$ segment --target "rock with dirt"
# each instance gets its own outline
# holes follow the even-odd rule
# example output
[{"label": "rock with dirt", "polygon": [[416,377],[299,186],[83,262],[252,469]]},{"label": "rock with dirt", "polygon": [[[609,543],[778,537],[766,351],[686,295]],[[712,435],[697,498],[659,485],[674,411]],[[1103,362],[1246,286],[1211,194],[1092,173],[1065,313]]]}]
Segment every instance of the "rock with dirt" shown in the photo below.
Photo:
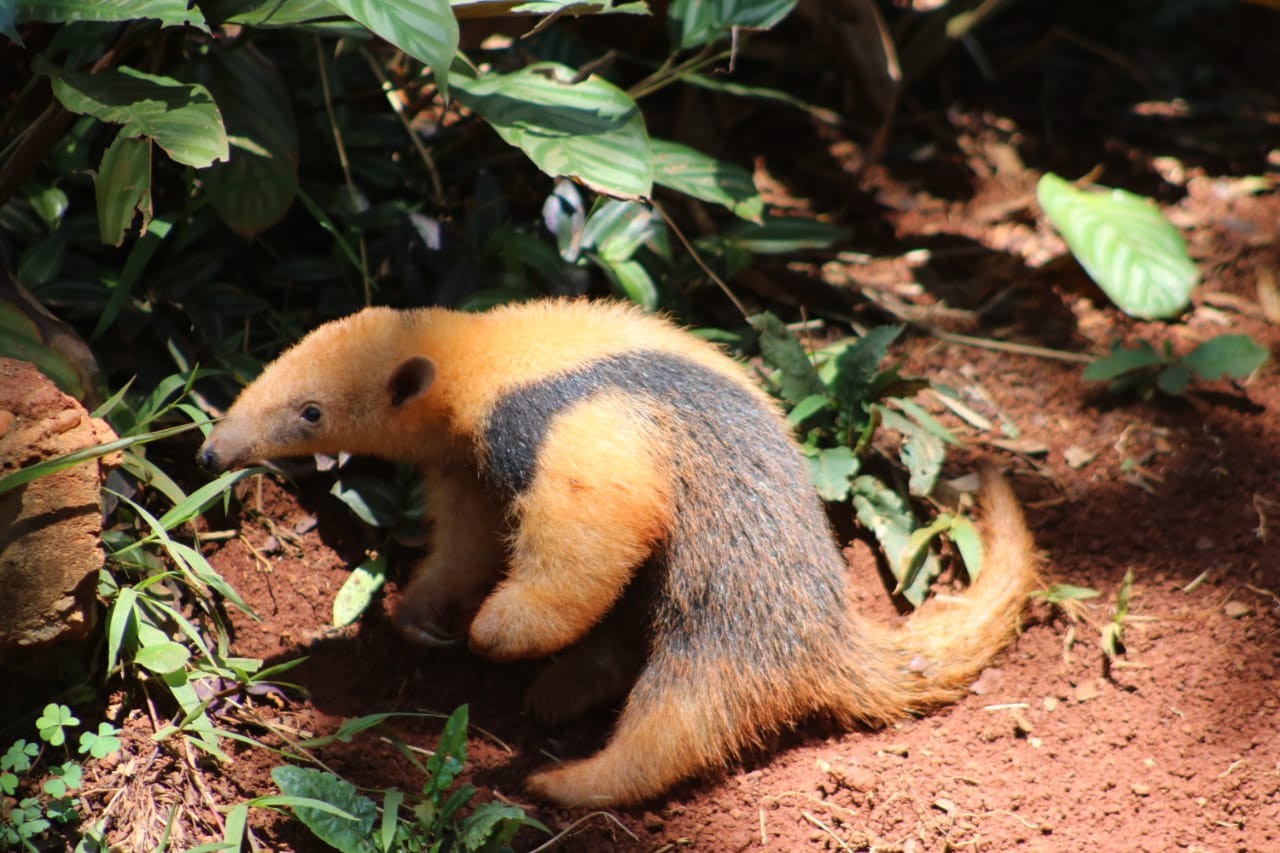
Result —
[{"label": "rock with dirt", "polygon": [[[102,532],[101,481],[114,459],[106,457],[45,476],[0,494],[0,588],[5,591],[0,604],[0,658],[56,642],[81,638],[91,629],[97,572],[104,560],[99,538]],[[0,477],[46,459],[115,439],[115,434],[103,420],[91,418],[77,400],[59,391],[51,381],[26,362],[0,357]]]}]

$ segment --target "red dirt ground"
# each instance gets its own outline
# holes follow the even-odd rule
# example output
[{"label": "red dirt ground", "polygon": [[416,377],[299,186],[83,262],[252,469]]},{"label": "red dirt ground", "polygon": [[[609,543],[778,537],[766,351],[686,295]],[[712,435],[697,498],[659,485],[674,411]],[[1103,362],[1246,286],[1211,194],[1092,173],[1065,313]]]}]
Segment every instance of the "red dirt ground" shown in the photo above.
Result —
[{"label": "red dirt ground", "polygon": [[[1006,430],[977,431],[947,412],[938,412],[969,444],[965,456],[994,452],[1009,466],[1054,579],[1100,590],[1077,625],[1044,605],[1033,610],[1026,632],[957,706],[880,731],[830,732],[808,727],[716,779],[693,782],[647,807],[591,818],[558,849],[840,850],[1261,850],[1280,849],[1280,564],[1270,551],[1280,513],[1280,386],[1270,365],[1244,387],[1217,386],[1213,395],[1150,403],[1114,400],[1081,382],[1079,365],[954,345],[920,334],[907,343],[909,369],[959,390],[974,409]],[[608,732],[608,714],[566,731],[540,732],[519,711],[532,667],[487,665],[458,650],[424,654],[400,643],[386,618],[396,595],[355,628],[327,633],[332,598],[361,552],[361,536],[331,498],[310,496],[303,506],[282,486],[264,480],[260,498],[248,495],[239,538],[215,549],[212,563],[263,616],[260,624],[232,612],[238,654],[278,661],[304,651],[310,660],[288,676],[307,688],[311,698],[255,697],[237,717],[304,732],[330,733],[342,718],[384,711],[446,712],[467,701],[474,724],[493,737],[472,733],[469,778],[484,794],[512,799],[557,831],[584,816],[579,812],[544,809],[521,796],[521,778],[548,759],[595,750]],[[1115,312],[1070,285],[1044,284],[1085,351],[1099,351],[1116,332],[1173,336],[1182,347],[1228,328],[1248,332],[1276,351],[1280,333],[1261,316],[1254,285],[1280,262],[1273,224],[1280,220],[1280,196],[1232,199],[1230,214],[1257,227],[1245,237],[1211,224],[1201,236],[1217,248],[1193,313],[1179,326],[1116,328]],[[370,787],[421,785],[388,744],[368,737],[319,753],[331,767]],[[275,759],[261,750],[241,750],[225,773],[220,801],[231,802],[274,790],[267,774]],[[1098,638],[1127,570],[1135,573],[1123,655],[1107,668]],[[869,547],[857,541],[847,551],[868,611],[895,618]],[[255,824],[272,850],[317,850],[299,829],[255,811]],[[438,734],[437,721],[395,723],[405,741],[430,748]],[[966,328],[1008,339],[1036,341],[1020,326],[1001,330]],[[296,546],[281,541],[280,531],[303,530]],[[527,849],[542,837],[529,831],[518,840]]]},{"label": "red dirt ground", "polygon": [[[1116,399],[1082,382],[1078,362],[958,344],[950,332],[1074,353],[1098,354],[1115,338],[1171,340],[1180,352],[1218,333],[1243,331],[1279,353],[1280,173],[1279,112],[1273,93],[1245,119],[1212,127],[1269,132],[1235,139],[1244,154],[1152,160],[1138,111],[1094,114],[1131,140],[1108,143],[1107,157],[1140,175],[1185,233],[1205,278],[1191,312],[1172,325],[1124,320],[1070,262],[1044,263],[1063,249],[1036,219],[1032,194],[1037,173],[1022,166],[1044,152],[997,108],[948,115],[960,145],[927,164],[873,169],[859,184],[851,175],[858,148],[827,127],[793,151],[761,157],[756,174],[776,205],[803,196],[859,227],[875,198],[878,234],[823,265],[791,263],[745,279],[743,287],[777,300],[814,279],[859,291],[881,307],[862,320],[908,319],[916,325],[903,347],[910,371],[951,387],[993,427],[979,429],[933,403],[934,410],[967,444],[948,464],[956,476],[978,455],[995,455],[1009,469],[1054,580],[1099,590],[1077,624],[1044,604],[1031,609],[1025,632],[956,706],[879,731],[832,732],[806,726],[717,778],[695,781],[642,808],[592,816],[541,807],[522,796],[521,781],[535,766],[598,748],[608,731],[608,713],[565,731],[541,732],[519,710],[533,667],[484,664],[460,649],[427,654],[400,643],[387,618],[396,596],[393,584],[378,609],[353,628],[327,633],[332,599],[366,543],[323,484],[302,483],[302,497],[268,479],[236,520],[214,523],[243,535],[212,548],[211,562],[261,614],[261,624],[233,612],[236,654],[279,661],[305,652],[308,662],[287,676],[309,692],[244,698],[222,711],[264,742],[333,731],[341,718],[386,711],[446,713],[469,702],[473,725],[467,776],[484,797],[510,798],[557,832],[583,819],[561,850],[975,850],[1263,851],[1280,849],[1280,567],[1272,549],[1280,531],[1280,390],[1274,362],[1242,385],[1215,384],[1204,394],[1177,400]],[[317,752],[327,764],[363,786],[412,789],[422,784],[388,743],[369,735]],[[207,790],[172,796],[192,811],[272,792],[269,753],[241,747],[231,765],[199,774]],[[150,722],[135,714],[123,764],[141,785],[182,763],[149,745]],[[867,612],[896,618],[869,546],[856,540],[847,551]],[[1108,666],[1098,640],[1126,571],[1134,576],[1123,654]],[[268,850],[313,851],[319,847],[298,825],[256,809],[250,822]],[[404,741],[430,749],[440,732],[437,719],[393,722]],[[968,174],[963,194],[908,175],[934,169]],[[1270,188],[1255,193],[1237,178],[1266,174]],[[529,830],[516,839],[519,850],[537,847],[546,838]],[[164,822],[168,803],[133,819]],[[816,152],[820,166],[789,168]],[[772,179],[780,171],[795,183],[783,190]]]}]

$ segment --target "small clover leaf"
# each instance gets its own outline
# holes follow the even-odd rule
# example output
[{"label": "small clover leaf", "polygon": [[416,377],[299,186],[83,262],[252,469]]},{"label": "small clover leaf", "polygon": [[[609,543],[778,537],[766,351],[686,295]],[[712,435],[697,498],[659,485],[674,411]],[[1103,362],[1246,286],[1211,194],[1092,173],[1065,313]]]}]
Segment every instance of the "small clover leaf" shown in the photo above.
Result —
[{"label": "small clover leaf", "polygon": [[66,741],[67,734],[66,729],[79,724],[80,720],[73,715],[70,708],[64,705],[50,703],[45,708],[41,716],[37,719],[36,724],[41,739],[52,746],[62,746]]}]

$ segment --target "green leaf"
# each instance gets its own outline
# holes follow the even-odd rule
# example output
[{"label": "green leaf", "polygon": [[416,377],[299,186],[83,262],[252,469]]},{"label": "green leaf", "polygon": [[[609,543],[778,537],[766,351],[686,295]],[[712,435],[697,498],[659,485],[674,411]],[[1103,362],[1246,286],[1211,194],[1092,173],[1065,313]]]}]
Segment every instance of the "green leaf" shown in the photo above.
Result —
[{"label": "green leaf", "polygon": [[433,792],[438,796],[449,788],[463,768],[466,754],[466,734],[468,723],[468,706],[464,704],[456,709],[446,721],[437,748],[426,763],[426,768],[431,777],[427,783],[428,791]]},{"label": "green leaf", "polygon": [[51,282],[59,276],[63,268],[67,246],[67,235],[65,229],[61,228],[47,235],[28,247],[22,254],[18,262],[17,277],[24,285],[35,288]]},{"label": "green leaf", "polygon": [[1037,195],[1041,206],[1087,273],[1117,306],[1127,313],[1146,320],[1175,316],[1188,306],[1191,292],[1199,281],[1199,271],[1187,253],[1185,242],[1177,229],[1164,218],[1155,204],[1146,198],[1116,189],[1078,190],[1053,173],[1045,173],[1038,184]]},{"label": "green leaf", "polygon": [[580,237],[581,249],[595,248],[600,256],[607,261],[627,261],[646,243],[652,241],[663,226],[661,218],[648,206],[636,202],[606,199],[594,207],[584,225]]},{"label": "green leaf", "polygon": [[83,754],[87,753],[95,759],[101,759],[120,750],[121,742],[117,735],[120,731],[110,723],[105,721],[99,723],[97,732],[88,731],[81,733],[79,740],[79,752]]},{"label": "green leaf", "polygon": [[768,29],[783,19],[796,6],[794,0],[690,0],[673,0],[668,7],[668,31],[670,40],[676,49],[685,50],[727,37],[733,28]]},{"label": "green leaf", "polygon": [[333,607],[333,626],[343,627],[356,621],[366,611],[385,582],[387,565],[385,555],[371,559],[367,559],[354,568],[334,598]]},{"label": "green leaf", "polygon": [[810,417],[829,408],[829,400],[825,393],[807,396],[796,403],[787,414],[787,421],[794,426],[802,424]]},{"label": "green leaf", "polygon": [[65,192],[57,186],[47,186],[27,195],[27,199],[32,208],[50,230],[55,230],[69,207],[69,201]]},{"label": "green leaf", "polygon": [[396,788],[387,788],[383,793],[382,819],[378,838],[382,851],[392,851],[398,825],[400,807],[404,800],[404,793]]},{"label": "green leaf", "polygon": [[472,853],[496,853],[505,848],[524,825],[535,825],[545,830],[541,825],[526,818],[523,811],[517,806],[495,801],[479,804],[458,826],[458,839],[462,850]]},{"label": "green leaf", "polygon": [[778,317],[768,312],[750,317],[750,323],[759,336],[759,344],[765,363],[778,370],[779,395],[788,403],[797,404],[811,396],[825,396],[826,390],[802,344]]},{"label": "green leaf", "polygon": [[1041,598],[1051,603],[1073,600],[1085,600],[1095,598],[1100,595],[1098,590],[1066,584],[1054,584],[1043,590],[1038,590],[1031,593],[1032,596]]},{"label": "green leaf", "polygon": [[149,137],[179,163],[201,168],[229,157],[228,142],[220,114],[208,90],[202,85],[182,83],[172,78],[148,74],[123,66],[96,74],[59,70],[40,56],[31,62],[33,70],[48,76],[58,100],[71,112],[92,116],[104,121],[123,125],[120,137]]},{"label": "green leaf", "polygon": [[[77,790],[82,787],[83,781],[81,768],[79,764],[73,761],[69,761],[59,765],[51,767],[49,771],[52,778],[46,782],[45,791],[56,797],[63,797],[70,791]],[[49,783],[56,783],[56,790],[50,790]]]},{"label": "green leaf", "polygon": [[447,0],[329,0],[333,5],[380,37],[431,68],[442,97],[448,98],[450,65],[458,48],[459,32],[457,21]]},{"label": "green leaf", "polygon": [[20,0],[15,7],[17,22],[41,21],[53,23],[94,22],[120,22],[143,18],[160,20],[162,26],[195,26],[207,32],[208,28],[199,8],[188,8],[188,0]]},{"label": "green leaf", "polygon": [[1086,381],[1106,381],[1130,372],[1167,363],[1167,357],[1156,351],[1148,341],[1141,340],[1132,348],[1125,348],[1119,344],[1113,344],[1110,355],[1096,359],[1087,365],[1082,373],[1082,378]]},{"label": "green leaf", "polygon": [[1215,381],[1224,377],[1238,379],[1248,375],[1266,362],[1270,354],[1268,349],[1254,341],[1250,336],[1242,334],[1230,334],[1215,337],[1201,344],[1181,359],[1182,363],[1206,381]]},{"label": "green leaf", "polygon": [[320,22],[329,19],[344,17],[342,12],[329,0],[262,0],[246,9],[233,10],[225,20],[226,23],[249,25],[257,27],[290,27],[311,22]]},{"label": "green leaf", "polygon": [[[300,821],[309,828],[316,837],[343,853],[376,853],[377,849],[371,841],[377,819],[377,808],[374,802],[359,794],[353,785],[329,773],[313,769],[287,765],[274,768],[271,772],[272,779],[286,796],[319,802],[308,805],[296,804],[290,806]],[[346,818],[318,806],[327,805],[347,813],[351,818]]]},{"label": "green leaf", "polygon": [[756,223],[763,223],[763,201],[754,184],[751,173],[739,166],[723,162],[686,146],[665,140],[651,139],[655,182],[668,188],[705,201],[723,206],[740,218]]},{"label": "green leaf", "polygon": [[1155,383],[1157,388],[1164,393],[1174,396],[1183,395],[1190,384],[1192,378],[1190,369],[1183,363],[1177,362],[1161,370],[1156,376]]},{"label": "green leaf", "polygon": [[24,773],[31,768],[33,761],[39,753],[39,744],[29,742],[24,739],[18,739],[11,744],[0,759],[0,770],[15,771],[19,773]]},{"label": "green leaf", "polygon": [[941,570],[936,557],[926,548],[914,547],[911,537],[917,523],[907,503],[895,492],[873,477],[860,475],[853,482],[853,504],[860,523],[874,534],[885,553],[887,564],[902,588],[902,594],[914,607],[922,604],[929,586]]},{"label": "green leaf", "polygon": [[843,229],[814,220],[795,217],[777,218],[765,216],[760,224],[741,222],[730,225],[724,232],[724,241],[755,254],[786,254],[799,251],[823,249],[846,237],[848,232]]},{"label": "green leaf", "polygon": [[586,14],[621,14],[650,15],[646,2],[624,2],[619,4],[616,0],[523,0],[452,0],[451,4],[459,18],[490,17],[502,17],[512,15],[533,15],[540,16],[565,13],[575,16]]},{"label": "green leaf", "polygon": [[931,494],[946,458],[946,445],[942,440],[895,410],[880,406],[880,414],[883,425],[902,433],[903,439],[900,455],[909,473],[909,493],[921,498]]},{"label": "green leaf", "polygon": [[629,300],[650,310],[656,309],[658,301],[658,289],[645,266],[638,261],[632,260],[609,261],[603,258],[595,258],[616,289]]},{"label": "green leaf", "polygon": [[84,390],[80,377],[75,368],[63,355],[43,343],[37,330],[15,305],[0,300],[0,355],[29,362],[50,379],[64,392],[83,400]]},{"label": "green leaf", "polygon": [[576,71],[558,63],[537,63],[510,74],[487,73],[475,78],[455,76],[456,97],[462,104],[487,120],[506,142],[523,150],[541,171],[554,178],[571,177],[603,195],[632,200],[649,196],[652,192],[653,163],[643,117],[634,101],[623,90],[594,75],[575,83]]},{"label": "green leaf", "polygon": [[225,224],[242,237],[251,238],[282,220],[293,203],[298,177],[299,140],[289,93],[276,67],[258,51],[248,46],[238,49],[210,53],[194,66],[195,77],[211,91],[223,116],[232,149],[228,162],[215,164],[202,174],[211,204]]},{"label": "green leaf", "polygon": [[950,514],[942,513],[928,525],[912,530],[900,559],[902,565],[901,572],[893,571],[899,582],[893,594],[902,594],[917,607],[927,594],[932,577],[922,570],[926,565],[926,558],[931,555],[930,546],[933,540],[952,528],[954,520]]},{"label": "green leaf", "polygon": [[965,566],[970,582],[976,581],[980,574],[982,567],[983,550],[982,539],[977,528],[970,519],[963,517],[958,517],[954,519],[948,534],[951,540],[955,545]]},{"label": "green leaf", "polygon": [[872,328],[841,351],[834,360],[835,374],[831,384],[833,395],[843,411],[848,413],[854,422],[860,423],[863,419],[857,414],[875,402],[873,391],[880,373],[880,365],[887,356],[889,346],[902,331],[903,326],[883,326]]},{"label": "green leaf", "polygon": [[161,675],[176,672],[184,668],[190,658],[190,651],[182,644],[170,641],[166,641],[142,646],[134,656],[134,662],[153,672]]},{"label": "green leaf", "polygon": [[54,747],[62,746],[66,741],[66,728],[79,725],[80,720],[74,716],[69,707],[59,704],[51,703],[45,706],[41,715],[36,721],[37,730],[42,740]]},{"label": "green leaf", "polygon": [[120,246],[137,213],[142,214],[142,227],[144,231],[152,218],[151,187],[151,141],[144,138],[130,137],[120,133],[104,152],[94,179],[99,225],[99,238],[104,245]]},{"label": "green leaf", "polygon": [[852,479],[859,469],[859,461],[848,446],[840,446],[820,449],[806,456],[810,479],[819,495],[824,500],[834,502],[842,501],[848,498]]},{"label": "green leaf", "polygon": [[349,507],[361,521],[375,527],[390,527],[394,525],[401,509],[401,498],[393,482],[385,479],[368,476],[348,475],[335,482],[329,492]]}]

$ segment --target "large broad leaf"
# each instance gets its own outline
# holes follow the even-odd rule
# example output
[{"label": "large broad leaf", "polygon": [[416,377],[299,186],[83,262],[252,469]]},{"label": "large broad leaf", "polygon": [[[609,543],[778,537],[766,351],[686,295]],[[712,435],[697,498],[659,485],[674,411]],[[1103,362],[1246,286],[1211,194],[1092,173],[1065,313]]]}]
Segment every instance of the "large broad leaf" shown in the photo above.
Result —
[{"label": "large broad leaf", "polygon": [[377,808],[373,801],[359,794],[353,785],[331,774],[315,769],[285,765],[274,768],[271,772],[272,779],[286,796],[318,801],[341,810],[353,816],[354,820],[345,818],[331,811],[303,805],[292,805],[295,815],[321,840],[343,853],[374,853],[377,849],[371,840],[377,819]]},{"label": "large broad leaf", "polygon": [[1188,304],[1191,291],[1199,281],[1199,271],[1187,253],[1185,242],[1176,228],[1166,220],[1152,201],[1119,189],[1080,190],[1056,175],[1046,172],[1037,186],[1038,200],[1045,213],[1063,237],[1074,256],[1109,298],[1126,313],[1146,320],[1178,315]]},{"label": "large broad leaf", "polygon": [[229,228],[242,236],[250,238],[282,220],[293,202],[297,183],[298,138],[289,93],[275,66],[255,49],[247,48],[211,53],[193,67],[198,80],[212,92],[222,112],[228,132],[237,143],[229,162],[216,164],[202,174],[213,207]]},{"label": "large broad leaf", "polygon": [[241,0],[219,0],[205,6],[207,13],[213,21],[262,27],[282,27],[347,18],[330,0],[259,0],[248,4]]},{"label": "large broad leaf", "polygon": [[660,185],[711,203],[722,205],[741,218],[756,223],[762,222],[763,202],[748,171],[739,166],[722,162],[686,146],[664,140],[652,139],[651,144],[654,166],[654,181]]},{"label": "large broad leaf", "polygon": [[163,26],[178,26],[193,25],[208,30],[199,8],[188,9],[188,0],[22,0],[14,5],[17,22],[39,21],[52,23],[93,22],[118,22],[141,18],[158,19]]},{"label": "large broad leaf", "polygon": [[454,77],[458,100],[488,121],[506,142],[523,150],[541,171],[553,177],[569,177],[602,194],[632,200],[652,194],[653,168],[650,144],[641,113],[632,99],[622,90],[595,75],[576,82],[574,70],[557,63],[538,63],[511,74],[487,74],[472,79]]},{"label": "large broad leaf", "polygon": [[183,83],[172,78],[152,75],[124,67],[94,75],[60,70],[38,57],[32,64],[34,70],[48,76],[58,100],[71,112],[89,115],[104,121],[123,125],[120,137],[149,137],[179,163],[202,168],[229,157],[228,142],[220,114],[208,90],[201,85]]},{"label": "large broad leaf", "polygon": [[451,5],[459,18],[468,18],[513,15],[573,15],[617,13],[646,15],[650,14],[647,2],[628,2],[618,3],[613,0],[519,0],[451,0]]},{"label": "large broad leaf", "polygon": [[795,0],[672,0],[668,10],[668,31],[671,42],[678,49],[689,49],[727,37],[733,28],[767,29],[782,20],[795,7]]},{"label": "large broad leaf", "polygon": [[458,24],[447,0],[330,0],[334,6],[384,39],[431,68],[442,96],[448,98],[448,78],[450,65],[457,50],[459,38]]},{"label": "large broad leaf", "polygon": [[121,133],[105,151],[94,179],[101,243],[119,247],[137,212],[142,214],[144,230],[151,219],[151,140],[125,136]]}]

